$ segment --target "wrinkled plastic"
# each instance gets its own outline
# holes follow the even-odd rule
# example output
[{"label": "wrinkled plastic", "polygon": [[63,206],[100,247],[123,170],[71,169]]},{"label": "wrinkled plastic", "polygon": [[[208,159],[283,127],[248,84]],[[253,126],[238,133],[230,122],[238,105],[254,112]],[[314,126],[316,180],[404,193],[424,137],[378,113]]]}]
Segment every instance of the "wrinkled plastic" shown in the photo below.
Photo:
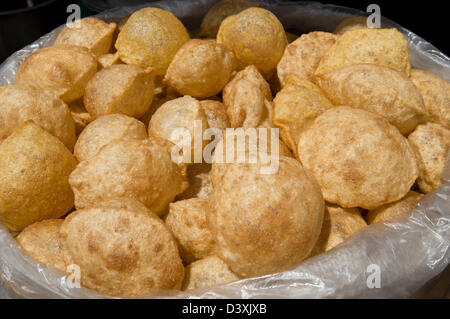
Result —
[{"label": "wrinkled plastic", "polygon": [[[367,227],[333,250],[305,261],[291,270],[261,277],[248,279],[218,287],[188,292],[162,291],[144,296],[155,298],[376,298],[402,298],[411,296],[427,282],[442,272],[449,263],[450,227],[450,160],[443,175],[444,186],[424,197],[412,213],[400,216],[390,222],[379,223]],[[0,222],[0,286],[8,297],[43,298],[97,298],[103,296],[84,288],[69,288],[68,279],[63,273],[48,266],[37,264],[29,257],[24,255],[7,229]],[[316,30],[331,31],[347,16],[362,14],[358,10],[317,3],[300,2],[285,4],[263,3],[265,7],[275,13],[288,31],[300,33]],[[394,26],[404,33],[410,44],[411,62],[413,66],[431,71],[450,81],[450,59],[422,38],[386,19],[382,21],[383,27]],[[174,12],[190,30],[200,27],[201,18],[215,1],[196,1],[162,1],[149,4]],[[15,82],[15,72],[23,59],[38,48],[51,45],[62,26],[14,54],[0,66],[0,85]],[[138,8],[125,7],[104,12],[97,16],[107,21],[118,21]],[[380,270],[380,288],[369,288],[374,273]]]}]

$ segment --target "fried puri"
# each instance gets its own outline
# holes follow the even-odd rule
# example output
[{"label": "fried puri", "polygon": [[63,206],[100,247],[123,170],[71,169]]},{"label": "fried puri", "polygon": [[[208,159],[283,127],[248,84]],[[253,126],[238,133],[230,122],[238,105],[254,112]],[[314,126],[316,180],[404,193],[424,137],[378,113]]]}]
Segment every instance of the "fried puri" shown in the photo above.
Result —
[{"label": "fried puri", "polygon": [[95,206],[98,202],[113,198],[129,198],[137,200],[144,204],[156,214],[160,215],[164,213],[177,194],[182,193],[187,187],[185,167],[176,165],[172,160],[170,152],[171,144],[156,137],[143,140],[115,140],[101,148],[95,156],[80,162],[71,175],[69,181],[75,195],[75,205],[77,209],[81,209]]},{"label": "fried puri", "polygon": [[426,123],[417,127],[414,132],[408,136],[408,140],[417,153],[420,170],[420,174],[417,182],[420,189],[423,193],[428,193],[436,189],[442,185],[441,176],[448,158],[450,149],[450,130],[440,124],[432,123]]},{"label": "fried puri", "polygon": [[98,57],[99,69],[108,67],[112,65],[119,64],[121,63],[120,58],[118,53],[117,52],[115,53],[110,53],[104,54]]},{"label": "fried puri", "polygon": [[20,231],[29,225],[45,219],[58,218],[64,215],[74,206],[74,196],[68,182],[69,175],[76,166],[76,160],[70,151],[56,138],[29,120],[0,144],[0,220],[12,231]]},{"label": "fried puri", "polygon": [[420,123],[424,121],[426,112],[422,97],[419,91],[408,77],[403,73],[387,67],[370,64],[361,64],[347,67],[325,74],[320,80],[320,86],[333,104],[338,105],[346,105],[367,110],[385,117],[390,123],[397,127],[402,134],[406,135],[412,131]]},{"label": "fried puri", "polygon": [[311,255],[312,256],[325,252],[337,246],[352,236],[358,231],[368,225],[363,218],[358,208],[344,208],[334,205],[326,205],[326,206],[322,228],[320,235]]},{"label": "fried puri", "polygon": [[377,114],[358,109],[345,106],[331,108],[317,118],[307,131],[301,133],[298,145],[298,155],[303,164],[316,178],[321,186],[325,200],[345,208],[358,207],[370,209],[398,200],[407,194],[419,174],[415,153],[404,136],[385,119]]},{"label": "fried puri", "polygon": [[280,156],[278,172],[271,174],[264,174],[260,173],[261,163],[253,164],[245,163],[239,164],[235,163],[222,166],[223,172],[219,183],[214,184],[214,192],[211,196],[211,207],[207,214],[207,222],[217,245],[219,257],[225,261],[232,271],[241,277],[259,276],[284,270],[298,264],[309,255],[319,235],[322,223],[324,207],[324,201],[318,184],[310,173],[296,160],[288,157]]},{"label": "fried puri", "polygon": [[230,270],[223,260],[216,256],[211,256],[194,262],[187,266],[185,271],[186,273],[183,285],[182,290],[189,290],[203,288],[208,288],[233,282],[239,280],[239,277]]},{"label": "fried puri", "polygon": [[411,212],[417,205],[418,201],[423,197],[423,194],[413,191],[409,191],[406,196],[399,200],[395,202],[389,204],[383,205],[373,210],[371,210],[367,213],[366,218],[367,222],[370,224],[381,222],[389,221],[393,218],[402,214]]},{"label": "fried puri", "polygon": [[206,117],[208,124],[209,128],[217,128],[223,130],[227,128],[231,127],[226,111],[226,109],[223,103],[219,101],[211,100],[201,100],[200,103],[202,107]]},{"label": "fried puri", "polygon": [[167,85],[173,88],[181,94],[201,98],[211,97],[221,92],[223,88],[228,82],[235,67],[235,63],[233,53],[226,48],[222,44],[214,43],[202,40],[194,39],[185,43],[177,52],[167,70],[164,81]]},{"label": "fried puri", "polygon": [[190,198],[192,199],[182,200],[169,204],[169,212],[165,220],[167,226],[177,240],[181,257],[187,263],[213,255],[215,251],[215,242],[209,229],[206,222],[206,215],[209,208],[209,200],[206,198]]},{"label": "fried puri", "polygon": [[104,202],[91,208],[76,211],[67,217],[61,228],[60,237],[65,261],[68,266],[74,264],[80,266],[81,284],[86,287],[107,295],[122,297],[129,297],[141,295],[159,289],[180,289],[184,276],[184,269],[181,259],[178,254],[176,243],[170,232],[161,220],[143,205],[139,203],[128,203],[132,200],[126,200],[122,203],[116,201],[116,203]]},{"label": "fried puri", "polygon": [[16,77],[17,83],[28,83],[36,86],[42,89],[49,89],[55,91],[58,96],[66,103],[75,101],[83,96],[88,82],[94,75],[97,71],[97,61],[94,55],[89,52],[87,48],[73,45],[60,45],[58,46],[46,47],[38,50],[33,53],[24,60],[17,71]]},{"label": "fried puri", "polygon": [[89,124],[80,135],[76,143],[74,150],[74,154],[78,161],[80,162],[95,156],[102,147],[117,139],[138,139],[142,140],[147,138],[147,132],[144,124],[136,119],[120,114],[111,114],[100,117]]},{"label": "fried puri", "polygon": [[339,24],[333,32],[335,34],[339,36],[346,32],[351,30],[362,29],[367,28],[367,21],[368,17],[364,16],[355,16],[344,19],[340,24]]},{"label": "fried puri", "polygon": [[236,74],[236,75],[224,88],[222,93],[223,101],[232,128],[241,127],[247,128],[252,127],[258,127],[268,119],[270,120],[269,110],[272,97],[270,87],[256,67],[251,65]]},{"label": "fried puri", "polygon": [[244,68],[245,66],[252,65],[256,66],[264,75],[268,76],[275,68],[282,56],[287,43],[286,35],[282,25],[275,15],[266,9],[251,7],[235,15],[227,17],[221,24],[217,36],[217,41],[233,52],[239,63],[239,68]]},{"label": "fried puri", "polygon": [[155,75],[164,75],[170,63],[178,50],[183,44],[189,40],[189,35],[186,29],[181,22],[170,12],[157,8],[144,8],[135,12],[129,17],[118,36],[115,46],[119,54],[121,60],[128,64],[133,64],[145,68],[152,67],[155,71]]},{"label": "fried puri", "polygon": [[116,23],[108,23],[96,18],[84,18],[70,24],[65,27],[58,35],[55,41],[54,45],[64,45],[64,44],[81,46],[85,47],[93,54],[98,57],[109,52],[111,47],[114,33],[116,29]]},{"label": "fried puri", "polygon": [[260,5],[251,1],[245,0],[222,0],[213,5],[209,10],[203,18],[200,29],[200,36],[204,38],[216,38],[219,28],[222,22],[226,17],[237,14],[246,9],[252,7],[259,7]]},{"label": "fried puri", "polygon": [[277,66],[277,75],[282,85],[285,85],[285,80],[287,76],[292,74],[310,81],[314,82],[315,80],[314,74],[322,58],[332,45],[336,42],[337,36],[333,34],[325,32],[309,32],[311,33],[304,34],[287,46],[282,57]]},{"label": "fried puri", "polygon": [[66,268],[59,239],[59,231],[64,220],[60,219],[48,219],[40,222],[33,223],[24,229],[16,238],[18,243],[24,251],[32,257],[36,262],[52,266],[65,272]]},{"label": "fried puri", "polygon": [[438,123],[445,126],[450,129],[450,82],[446,81],[437,75],[427,71],[415,69],[411,69],[411,80],[419,90],[423,98],[429,121]]},{"label": "fried puri", "polygon": [[84,96],[84,104],[88,112],[94,119],[102,115],[117,113],[139,118],[150,108],[154,94],[154,74],[152,69],[142,69],[136,66],[123,64],[117,64],[103,69],[96,74],[89,82],[86,87],[86,92]]},{"label": "fried puri", "polygon": [[59,139],[68,149],[73,150],[75,142],[75,126],[68,106],[51,91],[42,89],[26,84],[10,84],[0,88],[0,142],[6,138],[17,129],[22,126],[25,122],[30,120],[40,126]]},{"label": "fried puri", "polygon": [[327,73],[352,65],[366,63],[379,65],[392,68],[409,76],[411,67],[410,66],[408,42],[402,33],[395,29],[373,29],[365,28],[348,31],[341,35],[330,49],[325,54],[315,72],[315,76],[320,78]]}]

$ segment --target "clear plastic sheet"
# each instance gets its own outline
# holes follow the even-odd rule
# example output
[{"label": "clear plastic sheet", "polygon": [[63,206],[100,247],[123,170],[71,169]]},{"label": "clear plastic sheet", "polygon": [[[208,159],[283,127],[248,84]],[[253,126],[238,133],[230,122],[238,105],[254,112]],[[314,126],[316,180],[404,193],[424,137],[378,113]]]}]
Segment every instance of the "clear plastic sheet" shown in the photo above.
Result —
[{"label": "clear plastic sheet", "polygon": [[[162,291],[144,296],[148,298],[405,298],[411,296],[427,282],[442,272],[449,265],[450,225],[450,161],[443,175],[444,185],[436,191],[425,196],[411,215],[398,216],[394,221],[371,225],[331,251],[307,260],[291,270],[261,277],[248,279],[214,288],[188,292]],[[63,273],[48,266],[36,264],[30,257],[24,255],[7,229],[0,222],[0,286],[7,297],[44,298],[92,298],[105,297],[83,288],[70,289],[67,284],[67,278]],[[276,3],[262,3],[277,15],[287,30],[300,33],[316,30],[332,31],[343,18],[363,12],[357,10],[314,2]],[[384,27],[394,26],[403,32],[409,41],[412,65],[438,74],[450,81],[450,59],[425,40],[385,18],[382,22]],[[162,1],[148,4],[174,12],[190,29],[198,28],[202,17],[215,1],[202,0],[198,1]],[[0,85],[14,82],[16,70],[25,57],[39,48],[51,45],[61,27],[14,54],[0,66]],[[124,7],[100,13],[98,17],[108,21],[117,21],[140,7]],[[372,272],[370,264],[380,269],[380,288],[368,288],[367,281]]]}]

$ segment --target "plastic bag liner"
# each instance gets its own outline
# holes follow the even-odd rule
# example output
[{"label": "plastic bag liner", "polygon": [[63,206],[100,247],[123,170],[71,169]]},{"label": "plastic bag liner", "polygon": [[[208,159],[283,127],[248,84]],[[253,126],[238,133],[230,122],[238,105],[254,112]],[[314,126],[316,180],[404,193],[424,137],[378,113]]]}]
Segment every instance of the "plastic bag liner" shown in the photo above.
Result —
[{"label": "plastic bag liner", "polygon": [[[450,226],[450,160],[442,178],[444,183],[442,187],[424,197],[412,213],[399,216],[391,222],[378,223],[367,227],[334,249],[310,259],[289,270],[271,275],[248,279],[208,289],[200,289],[187,292],[171,291],[158,291],[141,297],[148,298],[404,298],[412,295],[427,282],[442,272],[449,262]],[[69,278],[63,273],[48,266],[38,264],[22,253],[9,231],[0,222],[0,284],[8,297],[43,298],[93,298],[106,297],[84,288],[69,288]],[[316,30],[331,31],[346,17],[364,14],[357,10],[314,2],[282,3],[266,3],[262,5],[276,14],[287,30],[299,34]],[[409,40],[412,67],[429,70],[450,81],[450,59],[425,40],[391,21],[384,19],[381,27],[397,27]],[[202,17],[215,1],[165,1],[150,3],[155,7],[159,7],[172,12],[191,30],[198,28]],[[15,82],[15,73],[22,60],[35,50],[52,44],[61,27],[14,54],[0,66],[0,85]],[[97,18],[116,22],[141,7],[124,7],[100,13]],[[380,281],[373,279],[378,273]]]}]

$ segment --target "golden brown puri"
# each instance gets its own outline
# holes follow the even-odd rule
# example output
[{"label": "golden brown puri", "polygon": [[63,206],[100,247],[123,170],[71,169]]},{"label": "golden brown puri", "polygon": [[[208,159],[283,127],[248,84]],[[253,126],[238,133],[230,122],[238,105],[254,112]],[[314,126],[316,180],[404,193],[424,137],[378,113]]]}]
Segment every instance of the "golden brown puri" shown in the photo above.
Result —
[{"label": "golden brown puri", "polygon": [[397,216],[402,214],[411,212],[416,206],[418,202],[423,196],[423,194],[412,191],[409,191],[406,196],[399,200],[395,202],[389,204],[383,205],[375,209],[368,212],[366,216],[366,219],[369,224],[373,224],[373,223],[389,221],[393,218]]},{"label": "golden brown puri", "polygon": [[337,246],[352,236],[358,231],[368,225],[363,218],[358,208],[344,208],[334,205],[327,204],[325,210],[324,219],[321,232],[311,255],[312,256],[325,252]]},{"label": "golden brown puri", "polygon": [[435,123],[427,123],[418,126],[415,131],[408,136],[408,139],[413,148],[417,153],[420,170],[419,177],[417,181],[419,187],[422,192],[427,193],[438,188],[442,185],[441,176],[450,153],[450,129]]},{"label": "golden brown puri", "polygon": [[346,32],[351,30],[362,29],[367,28],[367,21],[368,17],[364,16],[355,16],[344,19],[340,24],[339,24],[333,32],[335,34],[339,36]]},{"label": "golden brown puri", "polygon": [[177,52],[167,70],[164,80],[166,84],[181,94],[188,95],[199,98],[204,98],[214,96],[221,92],[223,88],[228,82],[235,68],[234,54],[221,44],[211,42],[197,39],[193,39],[185,43]]},{"label": "golden brown puri", "polygon": [[403,73],[387,67],[371,64],[361,64],[357,65],[353,65],[334,71],[328,73],[322,76],[319,82],[320,86],[333,104],[338,105],[346,105],[367,110],[385,117],[389,122],[398,128],[401,133],[405,135],[413,131],[417,125],[425,120],[426,111],[422,97],[419,91],[408,77]]},{"label": "golden brown puri", "polygon": [[366,63],[379,65],[392,68],[409,76],[411,67],[410,66],[408,43],[404,35],[396,29],[373,29],[365,28],[348,31],[341,35],[330,49],[325,54],[315,72],[315,76],[320,78],[327,73],[352,65]]},{"label": "golden brown puri", "polygon": [[40,222],[33,223],[24,229],[16,238],[18,243],[24,251],[30,255],[35,261],[41,264],[46,264],[66,272],[66,267],[59,239],[59,234],[60,228],[64,220],[60,219],[48,219]]},{"label": "golden brown puri", "polygon": [[310,173],[302,167],[298,161],[289,157],[280,156],[278,172],[271,174],[260,174],[261,163],[253,164],[228,164],[222,167],[224,171],[218,184],[214,184],[214,192],[211,196],[211,206],[207,213],[207,223],[217,244],[218,256],[240,277],[258,276],[285,270],[299,263],[309,255],[319,235],[322,223],[324,207],[324,201],[318,184]]},{"label": "golden brown puri", "polygon": [[117,113],[139,118],[150,108],[154,94],[154,74],[152,69],[142,69],[136,66],[123,64],[118,64],[110,66],[99,71],[87,84],[84,99],[84,104],[88,112],[94,119],[102,115]]},{"label": "golden brown puri", "polygon": [[[204,112],[199,101],[189,96],[185,96],[167,102],[160,106],[153,115],[150,121],[148,130],[149,136],[155,136],[171,142],[181,147],[187,143],[186,147],[190,149],[190,156],[181,149],[182,160],[186,163],[195,161],[195,149],[197,145],[196,138],[196,127],[203,138],[203,132],[208,129],[208,123]],[[184,129],[189,132],[190,138],[184,134],[176,134],[179,129]],[[198,143],[202,152],[204,146],[209,142],[202,139],[202,142]]]},{"label": "golden brown puri", "polygon": [[157,8],[143,8],[133,13],[128,19],[122,29],[115,44],[121,60],[128,64],[133,64],[145,68],[152,67],[155,71],[155,75],[164,75],[170,63],[178,50],[183,44],[189,40],[189,35],[186,29],[181,22],[170,12]]},{"label": "golden brown puri", "polygon": [[74,150],[74,154],[78,161],[80,162],[95,156],[102,147],[117,139],[138,139],[142,140],[147,138],[147,132],[144,124],[137,119],[120,114],[111,114],[109,115],[101,116],[89,124],[80,135],[76,143]]},{"label": "golden brown puri", "polygon": [[152,104],[150,107],[140,119],[140,121],[144,123],[145,124],[147,129],[148,129],[149,124],[152,117],[154,113],[158,110],[160,106],[169,101],[177,98],[180,96],[174,91],[163,91],[163,90],[157,94],[156,91],[157,90],[155,87],[155,95],[153,99]]},{"label": "golden brown puri", "polygon": [[214,287],[215,286],[227,284],[239,280],[239,277],[230,270],[223,260],[216,256],[210,256],[192,263],[185,268],[185,278],[183,283],[182,290],[189,290]]},{"label": "golden brown puri", "polygon": [[427,71],[415,69],[411,69],[411,80],[419,90],[423,98],[429,121],[438,123],[445,126],[450,129],[450,82],[446,81],[437,75]]},{"label": "golden brown puri", "polygon": [[[333,104],[327,99],[321,89],[316,86],[311,82],[305,79],[297,78],[284,86],[282,90],[278,92],[274,100],[273,122],[276,127],[280,128],[280,136],[292,152],[297,153],[297,144],[300,134],[312,124],[317,117],[328,109],[332,108]],[[288,78],[289,82],[292,78],[297,76],[291,74]]]},{"label": "golden brown puri", "polygon": [[227,84],[223,90],[222,94],[223,102],[232,128],[241,127],[247,128],[260,126],[266,121],[270,121],[270,111],[272,98],[270,86],[264,79],[255,66],[251,65],[236,74],[234,78]]},{"label": "golden brown puri", "polygon": [[195,163],[187,167],[187,178],[189,183],[189,187],[181,194],[177,195],[176,200],[183,200],[192,198],[196,197],[201,198],[205,198],[209,196],[213,191],[210,178],[211,164],[203,162],[201,163]]},{"label": "golden brown puri", "polygon": [[175,164],[171,158],[170,150],[172,146],[170,143],[155,137],[143,140],[116,140],[106,145],[93,157],[79,163],[71,175],[69,181],[75,195],[75,207],[79,209],[95,206],[98,202],[113,198],[131,198],[141,202],[158,215],[162,215],[167,209],[169,203],[173,201],[176,195],[181,193],[187,188],[186,173],[186,168]]},{"label": "golden brown puri", "polygon": [[332,45],[336,42],[337,36],[333,34],[325,32],[309,32],[311,33],[304,34],[287,46],[282,57],[277,66],[277,74],[280,81],[283,86],[285,85],[285,80],[287,76],[292,74],[310,81],[314,83],[315,79],[314,74],[322,58]]},{"label": "golden brown puri", "polygon": [[75,126],[68,106],[51,91],[42,89],[26,84],[11,84],[0,87],[0,142],[6,138],[26,122],[30,120],[43,128],[56,137],[62,142],[72,151],[75,143]]},{"label": "golden brown puri", "polygon": [[98,57],[99,69],[105,68],[116,64],[121,64],[120,58],[118,53],[117,52],[115,53],[110,53],[104,54]]},{"label": "golden brown puri", "polygon": [[301,134],[298,144],[298,155],[303,164],[316,178],[321,186],[325,200],[345,208],[356,207],[371,209],[398,200],[406,195],[414,183],[419,174],[415,153],[404,136],[384,118],[374,113],[346,106],[342,106],[329,109],[317,118],[310,128]]},{"label": "golden brown puri", "polygon": [[208,124],[209,128],[217,128],[223,130],[227,128],[231,127],[226,111],[226,109],[223,103],[219,101],[213,100],[201,100],[200,103],[202,107],[206,117]]},{"label": "golden brown puri", "polygon": [[66,44],[71,45],[76,45],[85,47],[93,54],[98,57],[109,52],[111,47],[114,33],[116,29],[116,23],[108,23],[96,18],[84,18],[70,24],[65,27],[58,35],[55,41],[54,45],[62,45]]},{"label": "golden brown puri", "polygon": [[213,5],[209,10],[203,18],[200,29],[200,36],[204,38],[216,38],[219,28],[222,22],[226,17],[237,14],[246,9],[252,7],[258,7],[261,5],[252,1],[244,0],[222,0]]},{"label": "golden brown puri", "polygon": [[81,285],[107,295],[122,297],[131,297],[141,295],[157,289],[180,289],[184,276],[184,268],[175,241],[170,232],[161,220],[143,205],[130,200],[116,200],[112,203],[104,202],[91,208],[76,211],[68,216],[61,227],[60,238],[65,261],[68,266],[74,264],[80,267],[81,279]]},{"label": "golden brown puri", "polygon": [[282,25],[275,15],[266,9],[251,7],[235,15],[227,17],[221,24],[217,36],[217,42],[224,44],[226,48],[233,52],[239,63],[239,68],[241,69],[249,65],[255,65],[264,75],[269,75],[275,68],[282,56],[287,43],[286,35]]},{"label": "golden brown puri", "polygon": [[69,109],[71,114],[71,116],[75,125],[75,132],[76,136],[79,136],[86,126],[92,121],[92,117],[87,111],[84,106],[83,102],[82,98],[68,104]]},{"label": "golden brown puri", "polygon": [[206,222],[206,214],[209,209],[209,200],[206,198],[190,198],[192,199],[182,200],[169,204],[169,212],[165,220],[166,225],[172,233],[177,241],[181,257],[187,263],[213,255],[215,251],[215,242],[209,229]]},{"label": "golden brown puri", "polygon": [[16,76],[17,83],[28,83],[43,89],[49,89],[55,91],[58,96],[66,103],[72,102],[80,98],[84,95],[86,85],[97,71],[97,59],[85,47],[70,45],[58,45],[60,46],[45,47],[34,52],[23,61],[18,70]]},{"label": "golden brown puri", "polygon": [[29,225],[41,220],[61,217],[73,207],[74,201],[74,196],[68,182],[69,175],[78,163],[70,151],[56,138],[29,120],[0,144],[0,220],[12,231],[20,231]]}]

